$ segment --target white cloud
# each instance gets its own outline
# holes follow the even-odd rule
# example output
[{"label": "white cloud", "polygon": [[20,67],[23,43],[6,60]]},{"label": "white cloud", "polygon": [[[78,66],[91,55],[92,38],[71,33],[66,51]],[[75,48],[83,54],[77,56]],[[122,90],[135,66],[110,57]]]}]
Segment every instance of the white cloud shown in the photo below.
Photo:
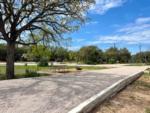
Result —
[{"label": "white cloud", "polygon": [[85,38],[76,38],[71,41],[75,42],[79,42],[77,43],[85,41]]},{"label": "white cloud", "polygon": [[96,21],[90,21],[85,24],[87,25],[98,24],[100,22]]},{"label": "white cloud", "polygon": [[150,17],[143,17],[141,18],[137,18],[134,23],[133,23],[128,24],[117,31],[121,32],[124,32],[129,33],[141,31],[146,30],[150,28]]},{"label": "white cloud", "polygon": [[149,23],[150,21],[150,17],[144,17],[142,18],[138,18],[136,21],[137,24]]},{"label": "white cloud", "polygon": [[150,44],[150,22],[148,18],[148,17],[146,18],[140,18],[136,19],[134,23],[131,23],[122,27],[123,28],[119,29],[115,35],[101,36],[98,37],[98,40],[94,41],[93,44],[98,44],[105,43],[109,44],[110,43],[118,43],[133,44],[140,44],[138,43],[145,44]]},{"label": "white cloud", "polygon": [[99,14],[103,14],[109,10],[110,9],[124,5],[122,4],[125,3],[126,0],[96,0],[96,4],[91,6],[91,9],[90,10],[95,13]]},{"label": "white cloud", "polygon": [[136,24],[134,25],[128,25],[118,30],[118,32],[132,33],[145,30],[149,28],[150,28],[150,24],[142,24],[140,25]]}]

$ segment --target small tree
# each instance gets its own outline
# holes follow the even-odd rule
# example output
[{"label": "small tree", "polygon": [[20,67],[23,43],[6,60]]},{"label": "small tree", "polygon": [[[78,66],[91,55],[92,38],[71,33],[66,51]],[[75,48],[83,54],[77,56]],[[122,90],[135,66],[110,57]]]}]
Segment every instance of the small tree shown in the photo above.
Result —
[{"label": "small tree", "polygon": [[[14,78],[14,60],[15,48],[15,44],[24,44],[22,45],[36,44],[42,41],[44,42],[59,41],[61,37],[62,39],[62,34],[77,29],[81,23],[83,23],[85,19],[85,13],[90,6],[93,1],[94,0],[0,0],[0,38],[1,40],[5,40],[7,43],[7,61],[6,74],[8,79],[10,79]],[[34,34],[40,34],[38,33],[43,32],[43,36],[37,39]]]}]

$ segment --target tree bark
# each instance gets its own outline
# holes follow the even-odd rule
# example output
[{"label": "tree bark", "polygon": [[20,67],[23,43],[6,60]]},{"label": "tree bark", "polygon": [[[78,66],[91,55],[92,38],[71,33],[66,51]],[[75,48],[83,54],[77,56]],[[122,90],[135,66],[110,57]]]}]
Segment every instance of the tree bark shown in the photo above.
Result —
[{"label": "tree bark", "polygon": [[15,53],[15,43],[11,42],[7,42],[7,54],[6,63],[7,61],[6,68],[6,73],[7,79],[13,79],[15,77],[14,68],[14,63],[15,57],[14,59]]}]

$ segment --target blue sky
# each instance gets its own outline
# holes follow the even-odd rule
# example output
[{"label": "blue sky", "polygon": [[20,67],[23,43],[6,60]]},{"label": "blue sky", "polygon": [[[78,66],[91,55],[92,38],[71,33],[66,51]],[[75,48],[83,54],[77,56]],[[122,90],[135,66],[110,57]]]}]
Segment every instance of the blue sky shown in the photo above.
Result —
[{"label": "blue sky", "polygon": [[90,8],[90,9],[87,16],[91,19],[86,24],[81,27],[81,29],[76,32],[69,34],[69,37],[72,37],[72,41],[70,49],[75,50],[76,50],[83,46],[90,45],[95,45],[104,50],[114,45],[114,43],[115,43],[117,47],[122,48],[122,47],[126,47],[133,53],[135,53],[139,51],[139,45],[141,45],[143,51],[150,50],[150,0],[96,0],[96,4]]}]

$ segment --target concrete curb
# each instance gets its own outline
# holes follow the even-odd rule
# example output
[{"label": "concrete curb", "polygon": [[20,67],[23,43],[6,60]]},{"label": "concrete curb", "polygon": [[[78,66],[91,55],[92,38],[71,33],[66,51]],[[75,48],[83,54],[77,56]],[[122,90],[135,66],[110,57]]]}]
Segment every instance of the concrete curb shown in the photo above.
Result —
[{"label": "concrete curb", "polygon": [[136,73],[132,75],[128,76],[125,78],[120,80],[109,87],[100,92],[92,97],[88,99],[76,107],[74,108],[70,111],[67,113],[88,113],[95,107],[99,104],[101,103],[108,98],[114,95],[122,89],[137,79],[145,72],[142,71],[137,73]]}]

